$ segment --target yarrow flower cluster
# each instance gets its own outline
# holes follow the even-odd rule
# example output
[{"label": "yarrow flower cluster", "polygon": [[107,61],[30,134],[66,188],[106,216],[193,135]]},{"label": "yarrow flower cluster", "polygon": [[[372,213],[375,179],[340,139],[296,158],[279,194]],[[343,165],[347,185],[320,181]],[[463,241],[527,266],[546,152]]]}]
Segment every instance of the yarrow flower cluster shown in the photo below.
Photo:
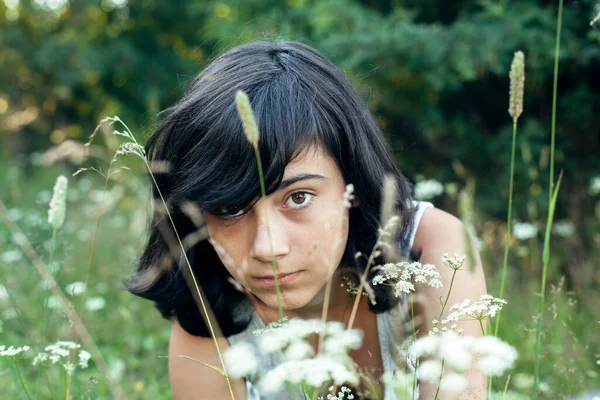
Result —
[{"label": "yarrow flower cluster", "polygon": [[24,346],[15,348],[15,347],[11,345],[7,348],[5,345],[0,345],[0,356],[4,356],[13,357],[23,352],[29,351],[31,347],[27,346]]},{"label": "yarrow flower cluster", "polygon": [[[347,330],[342,323],[335,321],[325,323],[317,319],[309,320],[294,319],[287,321],[278,321],[262,330],[253,331],[257,337],[257,346],[242,342],[232,346],[224,353],[224,359],[229,375],[236,377],[258,377],[258,390],[264,394],[274,394],[284,389],[287,383],[297,386],[303,384],[315,388],[319,388],[331,381],[338,385],[358,382],[358,376],[347,353],[351,349],[358,349],[362,342],[362,331],[354,329]],[[270,370],[261,372],[256,350],[270,354],[283,354],[284,360]],[[318,333],[323,333],[325,338],[320,353],[315,355],[314,348],[304,339]]]},{"label": "yarrow flower cluster", "polygon": [[74,364],[67,360],[72,351],[76,351],[82,347],[78,344],[70,341],[59,341],[54,344],[45,347],[44,352],[40,352],[34,359],[32,363],[35,366],[42,362],[49,361],[53,364],[58,363],[61,359],[65,359],[67,361],[61,363],[67,374],[71,375],[77,367],[84,369],[88,367],[88,363],[91,358],[91,354],[83,349],[79,350],[77,355],[78,359],[77,365]]},{"label": "yarrow flower cluster", "polygon": [[442,320],[443,325],[453,321],[458,321],[461,317],[466,316],[480,321],[486,318],[491,318],[495,316],[497,312],[501,310],[505,304],[507,304],[506,300],[494,297],[488,294],[481,295],[480,301],[473,302],[469,299],[466,299],[462,302],[454,305],[450,308],[450,312],[446,318]]},{"label": "yarrow flower cluster", "polygon": [[383,284],[389,281],[394,282],[390,285],[394,286],[394,294],[399,297],[404,293],[408,294],[415,290],[414,283],[423,283],[435,288],[442,288],[441,276],[436,270],[435,266],[431,264],[422,264],[418,262],[401,262],[399,263],[389,263],[379,266],[374,269],[379,272],[372,280],[373,285]]},{"label": "yarrow flower cluster", "polygon": [[326,397],[320,396],[316,398],[319,400],[353,400],[355,397],[351,389],[350,389],[345,386],[341,386],[341,387],[337,394],[334,392],[335,388],[334,386],[330,386],[328,390],[333,393],[328,393]]},{"label": "yarrow flower cluster", "polygon": [[454,332],[445,332],[438,335],[425,336],[419,339],[412,345],[411,354],[414,358],[427,357],[427,359],[421,362],[417,368],[419,379],[436,385],[440,383],[440,390],[456,394],[463,392],[467,389],[467,381],[463,373],[471,368],[473,364],[487,376],[499,376],[512,367],[517,357],[517,352],[513,347],[493,336],[476,337],[462,336]]},{"label": "yarrow flower cluster", "polygon": [[346,184],[346,189],[343,195],[343,201],[344,207],[349,208],[353,207],[352,206],[352,202],[355,198],[354,194],[354,185],[352,184],[348,184],[347,186]]},{"label": "yarrow flower cluster", "polygon": [[466,256],[459,256],[456,252],[453,256],[449,256],[448,253],[444,253],[441,260],[447,266],[456,271],[462,268],[466,259]]},{"label": "yarrow flower cluster", "polygon": [[49,204],[48,217],[48,223],[55,229],[60,228],[64,222],[66,211],[66,202],[68,181],[67,178],[61,175],[57,179],[53,191],[53,195]]}]

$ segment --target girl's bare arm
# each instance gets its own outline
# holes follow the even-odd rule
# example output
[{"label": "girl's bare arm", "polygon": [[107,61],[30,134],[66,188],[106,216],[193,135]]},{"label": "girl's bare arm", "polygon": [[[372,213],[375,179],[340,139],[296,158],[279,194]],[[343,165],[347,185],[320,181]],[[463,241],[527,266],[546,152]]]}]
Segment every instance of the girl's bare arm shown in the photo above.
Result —
[{"label": "girl's bare arm", "polygon": [[[175,318],[172,324],[169,351],[169,376],[172,393],[175,400],[199,399],[197,400],[231,399],[231,395],[224,377],[217,371],[201,363],[221,368],[221,364],[212,338],[199,337],[188,334],[181,326]],[[231,379],[231,383],[235,400],[246,400],[246,392],[245,381],[238,379]],[[222,352],[228,346],[227,339],[221,338],[218,343]]]},{"label": "girl's bare arm", "polygon": [[[466,248],[462,222],[450,214],[439,209],[433,208],[425,210],[415,237],[414,250],[422,252],[420,262],[424,264],[431,264],[435,265],[442,278],[443,288],[438,289],[424,286],[417,286],[416,297],[421,301],[415,306],[416,320],[420,321],[419,330],[419,335],[426,335],[433,327],[432,321],[439,318],[442,307],[440,297],[445,300],[454,270],[442,264],[441,259],[444,253],[466,255]],[[487,292],[484,274],[479,254],[473,243],[475,267],[474,273],[469,272],[466,262],[462,269],[457,272],[447,304],[444,310],[444,317],[452,305],[463,301],[467,298],[476,301]],[[487,379],[478,369],[474,368],[467,372],[468,390],[458,398],[461,400],[474,399],[486,399]],[[478,321],[460,321],[455,324],[464,330],[463,335],[468,336],[482,336],[481,328]],[[420,400],[433,399],[437,387],[420,384]],[[444,399],[442,393],[437,399]]]}]

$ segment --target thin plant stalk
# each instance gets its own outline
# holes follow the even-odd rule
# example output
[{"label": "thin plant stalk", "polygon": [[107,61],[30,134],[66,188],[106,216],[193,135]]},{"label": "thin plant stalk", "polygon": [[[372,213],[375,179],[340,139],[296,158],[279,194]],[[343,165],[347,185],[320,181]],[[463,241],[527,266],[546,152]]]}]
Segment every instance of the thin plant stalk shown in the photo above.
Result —
[{"label": "thin plant stalk", "polygon": [[[54,228],[53,230],[51,242],[51,249],[49,257],[49,262],[48,267],[52,268],[57,234],[58,229]],[[49,296],[46,296],[45,298],[43,310],[43,328],[42,337],[46,336],[47,314],[48,310]]]},{"label": "thin plant stalk", "polygon": [[[516,142],[517,122],[516,118],[513,122],[513,134],[512,139],[511,160],[510,169],[509,194],[507,220],[507,230],[505,238],[505,243],[503,264],[501,276],[501,283],[500,287],[499,298],[503,298],[505,283],[507,272],[508,257],[510,244],[513,197],[513,186],[514,176],[515,154]],[[496,316],[494,335],[497,336],[500,322],[501,311],[499,311]]]},{"label": "thin plant stalk", "polygon": [[543,266],[539,310],[536,332],[536,345],[534,371],[533,400],[537,399],[539,382],[539,358],[541,350],[541,331],[545,298],[545,291],[547,272],[549,261],[551,228],[555,209],[557,196],[560,185],[562,173],[554,190],[554,164],[556,121],[557,93],[560,44],[560,39],[562,24],[563,0],[559,0],[559,4],[557,22],[555,51],[553,89],[552,113],[551,134],[551,146],[549,180],[549,202],[547,222],[544,241],[543,258]]},{"label": "thin plant stalk", "polygon": [[[275,288],[277,299],[279,317],[282,321],[284,317],[282,306],[280,289],[278,279],[277,267],[275,262],[273,242],[267,212],[265,212],[265,221],[271,254],[271,264],[274,277]],[[266,200],[266,192],[262,164],[261,160],[260,153],[256,145],[254,149],[255,152],[259,177],[261,193],[261,198]]]},{"label": "thin plant stalk", "polygon": [[[243,90],[238,90],[235,96],[236,108],[241,121],[245,136],[253,147],[256,159],[261,193],[261,197],[263,200],[267,197],[266,193],[264,177],[260,153],[258,145],[260,137],[257,125],[248,95]],[[283,320],[284,316],[281,301],[281,296],[278,278],[277,268],[275,260],[273,243],[268,216],[268,212],[265,212],[265,222],[271,255],[271,264],[274,277],[274,281],[278,307],[279,318]]]},{"label": "thin plant stalk", "polygon": [[[413,340],[413,344],[416,340],[416,331],[415,322],[414,301],[414,297],[412,291],[409,296],[410,309],[411,313],[411,320]],[[419,358],[416,358],[414,367],[415,371],[413,375],[413,381],[412,394],[413,400],[415,400],[415,396],[417,384],[417,375],[416,371],[419,365]]]},{"label": "thin plant stalk", "polygon": [[[224,374],[223,375],[227,383],[231,398],[233,400],[235,399],[231,384],[217,339],[213,326],[210,320],[210,316],[203,299],[200,289],[184,247],[169,210],[158,184],[155,179],[154,175],[146,157],[141,157],[158,193],[176,237],[182,253],[182,255],[188,268],[196,291],[200,300],[203,312],[206,317],[207,324],[215,345]],[[121,123],[128,132],[130,137],[138,147],[139,145],[128,126],[119,118],[115,116],[115,119]]]},{"label": "thin plant stalk", "polygon": [[444,361],[446,360],[442,360],[441,366],[440,375],[438,382],[437,389],[435,395],[434,400],[437,400],[439,395],[441,384],[441,382],[443,375]]},{"label": "thin plant stalk", "polygon": [[438,321],[442,320],[443,313],[448,302],[450,294],[452,289],[456,274],[458,270],[454,268],[448,292],[444,301],[442,304],[442,308],[440,311],[439,318],[438,316]]},{"label": "thin plant stalk", "polygon": [[549,208],[548,219],[545,234],[543,256],[543,267],[541,284],[540,299],[537,322],[536,333],[536,340],[535,353],[533,399],[537,399],[539,380],[539,357],[541,350],[541,331],[545,298],[545,289],[549,262],[550,246],[550,239],[552,223],[557,200],[558,193],[562,179],[562,172],[560,173]]},{"label": "thin plant stalk", "polygon": [[21,386],[27,397],[30,400],[32,399],[27,390],[25,386],[23,378],[19,368],[18,363],[16,359],[16,356],[13,356],[13,361],[15,365],[15,367]]}]

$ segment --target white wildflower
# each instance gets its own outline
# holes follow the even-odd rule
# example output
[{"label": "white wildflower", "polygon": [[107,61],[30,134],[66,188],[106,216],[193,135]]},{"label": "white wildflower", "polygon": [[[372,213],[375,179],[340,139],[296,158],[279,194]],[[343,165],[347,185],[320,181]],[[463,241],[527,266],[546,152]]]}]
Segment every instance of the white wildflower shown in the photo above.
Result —
[{"label": "white wildflower", "polygon": [[496,298],[488,294],[483,294],[479,301],[471,303],[470,299],[466,299],[462,302],[452,306],[448,315],[441,323],[446,324],[451,321],[458,321],[462,316],[466,316],[476,320],[482,320],[486,318],[491,318],[495,316],[497,312],[501,310],[504,305],[507,304],[506,300]]},{"label": "white wildflower", "polygon": [[595,176],[597,177],[594,177],[590,180],[589,189],[588,191],[591,196],[595,196],[599,194],[600,194],[600,176]]},{"label": "white wildflower", "polygon": [[[38,353],[31,364],[35,366],[41,363],[48,361],[53,364],[56,364],[63,360],[60,364],[65,370],[68,375],[71,375],[78,367],[83,369],[88,367],[88,363],[91,357],[90,353],[80,348],[82,346],[72,341],[57,341],[57,342],[44,348],[44,352]],[[75,355],[76,354],[78,358],[78,364],[73,364],[70,359],[71,354]]]},{"label": "white wildflower", "polygon": [[565,237],[570,237],[574,235],[575,229],[575,228],[571,221],[565,220],[561,221],[558,221],[554,222],[552,227],[552,231],[556,236]]},{"label": "white wildflower", "polygon": [[432,179],[430,180],[421,181],[416,183],[414,189],[415,193],[415,197],[419,200],[429,200],[443,193],[444,189],[443,185],[437,180]]},{"label": "white wildflower", "polygon": [[47,361],[49,356],[48,353],[42,352],[40,352],[34,359],[32,363],[33,366],[35,366],[39,363],[42,362]]},{"label": "white wildflower", "polygon": [[418,371],[419,378],[425,381],[437,384],[443,368],[444,374],[442,381],[448,376],[448,382],[442,384],[441,389],[456,393],[463,387],[463,381],[458,375],[470,369],[475,359],[478,368],[487,376],[499,376],[512,367],[517,356],[516,350],[511,346],[493,336],[478,337],[460,336],[454,332],[450,331],[423,337],[416,340],[412,345],[411,353],[416,357],[428,357],[419,364]]},{"label": "white wildflower", "polygon": [[473,350],[482,356],[480,360],[477,363],[480,370],[488,376],[501,376],[504,372],[512,367],[517,357],[517,351],[511,346],[494,336],[486,336],[480,338],[475,342]]},{"label": "white wildflower", "polygon": [[438,382],[443,369],[441,360],[425,360],[420,363],[418,369],[418,375],[421,380],[432,383],[436,383]]},{"label": "white wildflower", "polygon": [[0,284],[0,301],[4,301],[10,298],[9,297],[8,291],[5,286],[4,286]]},{"label": "white wildflower", "polygon": [[75,369],[75,365],[71,363],[63,363],[62,365],[68,375],[71,376],[73,373]]},{"label": "white wildflower", "polygon": [[0,356],[7,356],[12,357],[17,355],[23,352],[29,351],[31,347],[27,346],[24,346],[15,348],[15,347],[11,345],[7,349],[5,345],[0,345]]},{"label": "white wildflower", "polygon": [[343,201],[344,207],[349,208],[353,207],[352,206],[352,202],[355,198],[354,194],[354,185],[352,184],[348,184],[343,195]]},{"label": "white wildflower", "polygon": [[85,306],[86,310],[93,311],[97,311],[103,309],[105,306],[106,302],[104,298],[99,296],[95,296],[90,298],[85,301]]},{"label": "white wildflower", "polygon": [[80,368],[84,369],[88,367],[88,363],[91,357],[90,353],[84,350],[80,350],[78,354],[78,364]]},{"label": "white wildflower", "polygon": [[85,283],[80,281],[77,281],[67,285],[65,288],[65,292],[66,294],[75,296],[84,293],[86,289],[86,285]]},{"label": "white wildflower", "polygon": [[[259,336],[257,340],[260,351],[271,353],[283,351],[284,360],[268,371],[257,371],[258,363],[249,367],[245,366],[237,373],[246,376],[253,373],[261,377],[257,385],[260,392],[266,394],[272,394],[283,390],[286,383],[295,386],[302,384],[317,388],[330,381],[340,385],[346,382],[353,383],[358,382],[358,377],[347,351],[351,349],[359,348],[362,341],[362,332],[355,329],[347,330],[341,322],[335,321],[324,323],[318,319],[306,320],[292,319],[287,321],[279,321],[253,333]],[[325,339],[320,353],[315,355],[313,347],[304,339],[319,333],[323,334]],[[254,356],[253,349],[250,345],[246,345],[245,351],[248,355],[239,355],[232,358],[235,363],[250,360]],[[231,371],[232,377],[237,372]]]},{"label": "white wildflower", "polygon": [[293,385],[305,384],[315,388],[321,387],[325,383],[331,380],[336,384],[340,385],[346,382],[356,384],[358,381],[358,376],[355,371],[349,369],[343,361],[331,357],[323,354],[310,359],[286,361],[267,373],[260,379],[259,386],[259,390],[265,394],[273,394],[282,390],[285,383],[289,383]]},{"label": "white wildflower", "polygon": [[312,346],[303,340],[299,340],[294,342],[287,347],[285,351],[285,355],[287,360],[300,360],[305,359],[315,354]]},{"label": "white wildflower", "polygon": [[464,392],[467,388],[468,384],[466,379],[463,375],[454,373],[450,373],[445,375],[444,375],[440,383],[440,390],[445,392],[450,393],[458,394]]},{"label": "white wildflower", "polygon": [[64,222],[66,211],[66,198],[68,182],[67,178],[61,175],[57,179],[53,191],[53,195],[50,204],[48,214],[48,223],[55,229],[60,228]]},{"label": "white wildflower", "polygon": [[446,265],[455,271],[461,269],[464,264],[466,257],[465,255],[461,256],[460,256],[456,253],[455,252],[453,256],[449,256],[448,253],[444,253],[441,260]]},{"label": "white wildflower", "polygon": [[438,288],[442,286],[441,278],[440,274],[436,270],[435,266],[431,264],[422,264],[418,262],[401,262],[399,263],[388,263],[373,269],[379,273],[371,280],[373,285],[383,284],[391,280],[391,286],[393,286],[395,295],[399,298],[404,293],[408,294],[415,290],[414,283],[423,283],[435,288]]},{"label": "white wildflower", "polygon": [[513,225],[513,235],[518,239],[524,241],[536,237],[538,233],[538,228],[534,225],[530,223],[524,222],[518,222]]},{"label": "white wildflower", "polygon": [[320,333],[325,329],[325,325],[321,320],[315,319],[310,320],[292,319],[278,327],[268,326],[267,329],[258,332],[260,339],[259,341],[261,350],[270,353],[282,350],[291,343],[304,338],[314,333]]},{"label": "white wildflower", "polygon": [[223,356],[225,364],[226,365],[228,374],[236,378],[248,377],[252,375],[257,371],[259,364],[256,355],[252,346],[245,342],[240,342],[232,346],[225,351]]},{"label": "white wildflower", "polygon": [[362,331],[354,329],[350,330],[345,330],[336,334],[330,335],[324,342],[324,352],[328,354],[344,354],[350,349],[359,349],[362,342],[363,336]]}]

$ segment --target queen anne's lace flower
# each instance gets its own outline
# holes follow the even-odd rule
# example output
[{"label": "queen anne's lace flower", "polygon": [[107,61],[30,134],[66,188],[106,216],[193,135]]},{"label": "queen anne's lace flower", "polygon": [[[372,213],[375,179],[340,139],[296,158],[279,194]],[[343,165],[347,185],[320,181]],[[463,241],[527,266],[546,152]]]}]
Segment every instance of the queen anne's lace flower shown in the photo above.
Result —
[{"label": "queen anne's lace flower", "polygon": [[442,262],[446,265],[452,269],[456,271],[462,268],[466,259],[466,256],[459,256],[456,252],[453,256],[449,256],[448,253],[444,253],[442,257]]},{"label": "queen anne's lace flower", "polygon": [[259,363],[257,358],[256,358],[254,350],[250,344],[243,342],[241,342],[229,348],[223,355],[224,361],[227,367],[227,373],[233,377],[238,378],[247,377],[252,375],[257,371]]},{"label": "queen anne's lace flower", "polygon": [[15,356],[21,353],[21,352],[25,352],[30,350],[30,346],[24,346],[15,348],[15,347],[11,345],[8,348],[4,345],[0,345],[0,356],[8,356],[10,357]]},{"label": "queen anne's lace flower", "polygon": [[[259,336],[257,340],[257,348],[247,343],[242,342],[234,345],[225,352],[225,361],[228,371],[232,376],[241,377],[248,377],[252,375],[259,377],[257,386],[260,392],[266,394],[277,393],[285,388],[286,383],[296,386],[302,384],[317,388],[330,381],[340,385],[344,383],[358,383],[358,377],[347,351],[351,349],[359,348],[362,341],[362,331],[354,329],[347,330],[341,322],[334,321],[325,323],[318,319],[310,320],[293,319],[288,321],[278,321],[261,330],[255,331],[254,334]],[[255,353],[258,350],[269,353],[276,353],[283,352],[285,359],[269,371],[261,371]],[[321,353],[315,355],[314,349],[305,339],[309,336],[321,333],[325,335]],[[246,360],[251,360],[249,365]]]},{"label": "queen anne's lace flower", "polygon": [[418,365],[418,371],[419,379],[437,385],[442,374],[440,389],[457,394],[466,389],[466,382],[461,374],[472,367],[474,360],[477,367],[487,376],[497,376],[501,375],[514,364],[517,356],[516,350],[511,346],[497,338],[492,336],[478,337],[461,336],[453,332],[446,332],[438,334],[427,336],[418,339],[412,344],[411,355],[418,358],[428,357]]},{"label": "queen anne's lace flower", "polygon": [[436,270],[435,266],[431,264],[422,264],[418,262],[402,262],[398,263],[388,263],[373,269],[379,272],[371,281],[374,286],[388,282],[394,287],[394,296],[401,297],[404,293],[408,294],[415,290],[414,283],[423,283],[435,288],[438,288],[442,286],[441,278],[440,274]]},{"label": "queen anne's lace flower", "polygon": [[481,295],[480,301],[473,302],[471,303],[470,299],[466,299],[462,302],[454,305],[450,308],[450,312],[446,318],[442,320],[442,324],[446,324],[451,321],[457,321],[464,316],[477,320],[494,317],[498,311],[500,311],[507,302],[502,299],[496,298],[488,294]]},{"label": "queen anne's lace flower", "polygon": [[[64,368],[67,374],[71,375],[77,367],[84,369],[88,367],[89,360],[91,359],[91,354],[83,349],[80,350],[81,345],[70,341],[59,341],[44,348],[44,352],[38,353],[31,364],[35,366],[50,360],[51,364],[56,364],[64,358],[66,362],[61,362],[62,367]],[[76,365],[71,362],[70,356],[73,352],[77,352],[78,362]]]}]

